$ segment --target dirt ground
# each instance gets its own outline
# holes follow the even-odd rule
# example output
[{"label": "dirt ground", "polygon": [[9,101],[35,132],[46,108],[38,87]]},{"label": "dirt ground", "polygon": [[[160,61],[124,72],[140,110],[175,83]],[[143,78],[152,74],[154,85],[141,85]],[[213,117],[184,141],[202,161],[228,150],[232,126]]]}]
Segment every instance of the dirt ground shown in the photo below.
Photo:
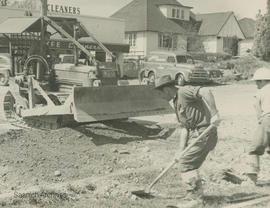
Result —
[{"label": "dirt ground", "polygon": [[[174,115],[149,117],[87,125],[74,128],[65,128],[54,131],[49,131],[33,129],[11,129],[5,124],[0,124],[2,132],[0,136],[0,206],[16,208],[33,207],[63,207],[94,208],[145,207],[149,208],[164,207],[169,204],[179,203],[183,197],[183,192],[178,164],[172,169],[153,187],[153,196],[148,198],[139,198],[131,194],[132,190],[146,188],[153,180],[173,159],[178,147],[178,137],[174,134],[175,122]],[[201,169],[207,203],[206,207],[222,207],[243,196],[262,195],[269,193],[268,181],[270,176],[270,159],[268,155],[262,157],[262,168],[260,178],[263,186],[257,187],[250,185],[241,185],[223,180],[222,173],[224,169],[231,169],[235,173],[241,175],[245,167],[247,147],[251,140],[256,123],[252,103],[252,97],[256,90],[253,84],[234,84],[211,87],[216,98],[217,105],[223,120],[218,130],[219,140],[216,148],[208,157]],[[257,207],[270,207],[270,203],[259,204]]]}]

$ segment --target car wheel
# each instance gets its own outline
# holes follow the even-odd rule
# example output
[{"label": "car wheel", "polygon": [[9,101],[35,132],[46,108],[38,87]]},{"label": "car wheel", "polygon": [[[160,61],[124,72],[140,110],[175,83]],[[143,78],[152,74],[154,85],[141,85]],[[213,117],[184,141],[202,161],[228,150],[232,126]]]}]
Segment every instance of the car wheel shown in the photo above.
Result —
[{"label": "car wheel", "polygon": [[148,76],[149,84],[150,85],[155,85],[155,74],[152,72],[150,72]]},{"label": "car wheel", "polygon": [[9,81],[9,77],[8,72],[6,73],[0,73],[0,86],[7,86]]},{"label": "car wheel", "polygon": [[176,85],[181,86],[183,86],[185,84],[185,80],[183,75],[181,74],[179,74],[176,79]]}]

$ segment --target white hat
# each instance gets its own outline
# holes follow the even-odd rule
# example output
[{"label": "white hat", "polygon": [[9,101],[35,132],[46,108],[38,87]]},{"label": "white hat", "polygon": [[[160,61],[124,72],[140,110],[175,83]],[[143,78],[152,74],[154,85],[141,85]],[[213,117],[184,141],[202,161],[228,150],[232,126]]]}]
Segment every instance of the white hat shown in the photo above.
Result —
[{"label": "white hat", "polygon": [[253,76],[252,80],[256,81],[257,80],[270,80],[270,69],[265,67],[263,67],[258,69],[257,69]]}]

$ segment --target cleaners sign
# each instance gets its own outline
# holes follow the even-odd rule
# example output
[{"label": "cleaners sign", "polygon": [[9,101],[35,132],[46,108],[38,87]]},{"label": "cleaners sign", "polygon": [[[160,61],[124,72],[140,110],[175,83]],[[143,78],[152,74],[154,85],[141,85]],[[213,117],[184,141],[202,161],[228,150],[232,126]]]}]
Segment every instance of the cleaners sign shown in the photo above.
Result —
[{"label": "cleaners sign", "polygon": [[53,13],[61,13],[65,14],[80,15],[80,8],[78,7],[66,6],[60,5],[48,4],[47,7],[48,12]]}]

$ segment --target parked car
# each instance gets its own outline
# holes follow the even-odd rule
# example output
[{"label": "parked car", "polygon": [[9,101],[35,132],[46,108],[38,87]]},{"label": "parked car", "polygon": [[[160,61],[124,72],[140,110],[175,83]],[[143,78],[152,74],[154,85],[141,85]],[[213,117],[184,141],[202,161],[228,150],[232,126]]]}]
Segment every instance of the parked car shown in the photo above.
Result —
[{"label": "parked car", "polygon": [[192,83],[207,83],[211,81],[208,72],[200,66],[196,66],[193,59],[189,54],[185,53],[178,53],[167,51],[152,51],[144,63],[143,67],[140,71],[140,75],[139,78],[142,84],[147,84],[154,85],[156,80],[157,79],[164,75],[169,75],[176,80],[176,85],[183,82]]},{"label": "parked car", "polygon": [[120,73],[122,79],[134,79],[134,78],[138,79],[141,66],[141,63],[143,59],[144,58],[136,57],[129,58],[131,57],[127,58],[124,58],[124,62],[123,64],[122,71]]},{"label": "parked car", "polygon": [[4,86],[8,85],[9,80],[9,76],[11,72],[12,68],[12,64],[10,55],[7,53],[0,53],[0,86]]},{"label": "parked car", "polygon": [[224,72],[220,69],[216,68],[206,68],[205,70],[209,73],[209,77],[212,79],[213,78],[219,78],[223,77]]}]

